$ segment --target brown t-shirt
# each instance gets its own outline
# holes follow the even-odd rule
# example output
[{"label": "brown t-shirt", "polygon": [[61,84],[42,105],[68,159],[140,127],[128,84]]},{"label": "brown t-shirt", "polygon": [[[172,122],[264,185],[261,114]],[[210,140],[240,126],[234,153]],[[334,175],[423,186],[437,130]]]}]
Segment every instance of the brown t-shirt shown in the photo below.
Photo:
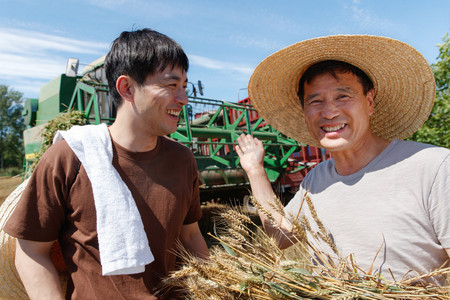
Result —
[{"label": "brown t-shirt", "polygon": [[59,240],[68,270],[72,279],[68,286],[67,299],[154,299],[151,293],[162,277],[175,268],[176,258],[175,254],[176,242],[183,225],[197,222],[201,217],[197,165],[192,153],[188,148],[166,137],[160,137],[155,150],[139,153],[131,152],[113,142],[113,164],[130,190],[137,204],[155,261],[147,265],[144,273],[129,275],[102,276],[98,247],[96,224],[96,213],[91,185],[83,166],[65,141],[61,141],[55,144],[44,154],[35,170],[17,207],[4,228],[7,233],[18,238],[36,241],[48,241]]}]

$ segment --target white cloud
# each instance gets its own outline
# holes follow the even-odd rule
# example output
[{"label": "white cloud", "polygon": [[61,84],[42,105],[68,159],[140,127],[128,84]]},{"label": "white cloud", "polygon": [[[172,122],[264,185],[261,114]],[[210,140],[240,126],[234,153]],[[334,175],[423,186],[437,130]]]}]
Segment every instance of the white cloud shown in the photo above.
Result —
[{"label": "white cloud", "polygon": [[93,57],[93,60],[103,55],[109,49],[109,44],[73,39],[61,36],[47,34],[35,31],[0,27],[0,79],[7,82],[16,90],[33,94],[39,94],[39,89],[42,84],[65,72],[68,57],[75,55]]},{"label": "white cloud", "polygon": [[65,72],[65,60],[61,58],[41,58],[23,56],[5,53],[0,53],[0,78],[10,79],[15,77],[22,78],[50,79],[61,73]]},{"label": "white cloud", "polygon": [[362,30],[363,29],[370,27],[372,23],[374,23],[375,20],[372,17],[366,10],[358,7],[358,3],[355,3],[355,5],[351,7],[351,11],[353,12],[353,17],[360,25]]},{"label": "white cloud", "polygon": [[268,38],[256,38],[253,36],[249,34],[242,33],[238,33],[231,36],[229,38],[233,44],[239,47],[244,48],[258,48],[266,50],[277,50],[281,48],[282,46],[277,42],[273,40],[269,40]]},{"label": "white cloud", "polygon": [[49,79],[65,71],[67,58],[74,53],[82,55],[90,55],[96,57],[103,55],[110,45],[107,44],[73,39],[26,30],[21,30],[9,28],[0,28],[0,66],[0,77],[10,79],[14,77]]},{"label": "white cloud", "polygon": [[41,87],[48,83],[48,80],[40,80],[30,79],[32,80],[24,79],[14,80],[14,86],[10,86],[15,90],[20,92],[23,93],[25,98],[38,98],[39,96]]},{"label": "white cloud", "polygon": [[285,17],[283,14],[273,13],[272,10],[264,9],[266,10],[261,10],[260,14],[256,14],[256,21],[263,26],[269,26],[270,30],[278,33],[285,33],[296,34],[305,33],[305,28],[297,22],[297,20],[292,21],[291,19]]},{"label": "white cloud", "polygon": [[390,20],[378,17],[379,15],[363,7],[360,0],[353,0],[351,4],[347,4],[346,2],[341,2],[343,8],[349,12],[352,20],[356,22],[359,26],[358,31],[378,31],[380,30],[384,32],[396,32],[400,30],[400,25],[396,24]]},{"label": "white cloud", "polygon": [[35,53],[45,55],[48,51],[52,52],[56,51],[69,52],[73,52],[83,54],[100,54],[104,52],[104,50],[108,48],[109,44],[86,41],[84,41],[58,36],[32,31],[7,28],[0,28],[0,39],[2,42],[0,45],[0,53],[8,52],[30,54]]},{"label": "white cloud", "polygon": [[213,59],[201,56],[195,55],[188,55],[191,64],[209,69],[220,71],[225,73],[236,74],[242,77],[249,78],[254,69],[246,65],[242,65],[234,63],[223,61]]},{"label": "white cloud", "polygon": [[134,16],[144,16],[153,20],[168,19],[183,16],[190,14],[190,3],[184,4],[182,1],[176,4],[177,9],[174,8],[174,4],[169,2],[163,1],[132,0],[83,0],[86,4],[99,7],[106,10],[128,14]]}]

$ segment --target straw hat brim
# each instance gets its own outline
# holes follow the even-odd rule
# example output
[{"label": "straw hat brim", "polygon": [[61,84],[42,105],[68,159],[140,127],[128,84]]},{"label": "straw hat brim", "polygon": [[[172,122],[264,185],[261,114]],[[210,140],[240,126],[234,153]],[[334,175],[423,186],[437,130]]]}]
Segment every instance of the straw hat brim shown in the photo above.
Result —
[{"label": "straw hat brim", "polygon": [[422,126],[427,119],[432,109],[435,97],[435,80],[431,69],[427,61],[418,51],[408,44],[390,38],[366,35],[336,35],[305,40],[287,47],[269,56],[258,65],[253,73],[249,82],[249,96],[258,113],[273,127],[284,134],[298,141],[309,145],[320,146],[317,142],[309,133],[304,120],[303,109],[297,95],[299,80],[306,69],[315,63],[326,60],[337,60],[349,63],[363,70],[373,82],[375,90],[374,113],[371,117],[370,124],[371,129],[374,134],[386,140],[403,139],[409,136]]},{"label": "straw hat brim", "polygon": [[[0,207],[0,290],[0,299],[29,299],[25,289],[22,283],[15,267],[15,259],[16,239],[3,231],[4,226],[16,207],[19,200],[28,182],[28,179],[24,181],[8,196]],[[59,276],[63,291],[64,293],[67,286],[68,278],[68,274],[62,270],[57,266],[59,272]],[[60,265],[60,262],[55,261],[55,256],[59,260],[59,250],[56,246],[60,246],[55,244],[52,248],[51,253],[52,260]]]}]

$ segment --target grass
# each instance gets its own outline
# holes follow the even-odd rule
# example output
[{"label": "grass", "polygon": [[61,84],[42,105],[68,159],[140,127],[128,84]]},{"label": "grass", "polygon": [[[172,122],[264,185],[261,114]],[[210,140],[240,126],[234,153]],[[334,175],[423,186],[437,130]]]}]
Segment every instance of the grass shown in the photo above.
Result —
[{"label": "grass", "polygon": [[16,187],[22,183],[22,176],[0,176],[0,205],[2,204],[7,197]]},{"label": "grass", "polygon": [[22,174],[23,171],[22,168],[16,167],[7,167],[9,168],[0,169],[0,177],[5,176],[14,176]]}]

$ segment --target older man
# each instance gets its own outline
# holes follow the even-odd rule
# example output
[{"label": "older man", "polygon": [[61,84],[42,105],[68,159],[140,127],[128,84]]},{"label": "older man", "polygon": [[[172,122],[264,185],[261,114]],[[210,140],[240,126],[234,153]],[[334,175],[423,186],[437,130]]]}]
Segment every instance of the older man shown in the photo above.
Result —
[{"label": "older man", "polygon": [[[317,247],[333,258],[347,258],[351,253],[364,272],[381,274],[388,279],[400,280],[408,273],[412,275],[427,273],[444,265],[450,255],[450,211],[449,190],[450,150],[403,140],[418,129],[428,117],[434,101],[435,91],[434,77],[425,59],[412,47],[399,41],[383,37],[356,35],[339,35],[313,39],[297,43],[279,51],[265,59],[256,69],[249,83],[250,98],[263,118],[280,131],[301,142],[329,149],[333,159],[320,164],[306,176],[297,194],[285,208],[286,216],[305,216],[310,223],[314,223],[311,211],[302,201],[305,194],[312,200],[315,212],[329,232],[333,246],[318,241]],[[270,211],[269,201],[275,196],[263,168],[264,151],[260,141],[248,135],[241,135],[237,149],[242,165],[249,177],[254,197]],[[266,230],[279,238],[280,245],[285,248],[295,241],[290,234],[291,226],[289,220],[273,210],[272,213],[279,226],[275,226],[260,212]],[[437,276],[427,280],[440,285],[445,284],[445,278]]]}]

